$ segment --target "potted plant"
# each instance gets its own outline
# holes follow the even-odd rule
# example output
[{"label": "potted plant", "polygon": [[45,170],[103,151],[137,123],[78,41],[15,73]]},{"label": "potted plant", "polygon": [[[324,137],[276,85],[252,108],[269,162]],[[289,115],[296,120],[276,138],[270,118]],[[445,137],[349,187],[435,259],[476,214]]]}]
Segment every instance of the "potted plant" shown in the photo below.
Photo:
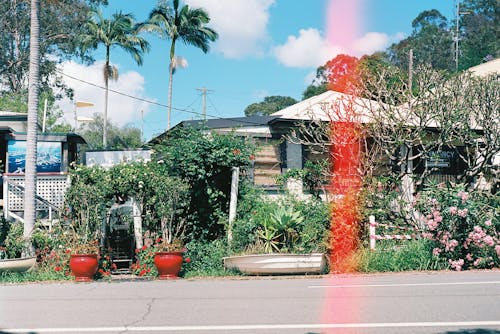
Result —
[{"label": "potted plant", "polygon": [[324,253],[318,250],[323,250],[318,240],[323,240],[328,231],[326,228],[314,232],[306,223],[305,216],[292,205],[275,204],[268,213],[260,216],[253,231],[253,241],[247,245],[244,251],[245,255],[232,256],[224,258],[224,265],[228,268],[232,268],[248,274],[300,274],[319,273],[325,270],[326,260]]},{"label": "potted plant", "polygon": [[75,226],[71,224],[70,228],[63,232],[63,237],[64,241],[67,246],[67,251],[70,255],[69,266],[77,282],[87,282],[92,281],[98,269],[99,259],[99,234],[96,230],[94,233],[84,230],[75,228]]},{"label": "potted plant", "polygon": [[[146,247],[151,246],[154,253],[154,264],[157,270],[160,279],[177,279],[183,262],[184,246],[186,226],[186,220],[185,209],[188,199],[188,188],[181,179],[173,177],[168,177],[164,176],[157,179],[158,182],[152,188],[151,196],[146,197],[144,201],[144,208],[146,209],[145,222],[151,233],[151,238],[145,242]],[[155,240],[154,244],[151,240]]]}]

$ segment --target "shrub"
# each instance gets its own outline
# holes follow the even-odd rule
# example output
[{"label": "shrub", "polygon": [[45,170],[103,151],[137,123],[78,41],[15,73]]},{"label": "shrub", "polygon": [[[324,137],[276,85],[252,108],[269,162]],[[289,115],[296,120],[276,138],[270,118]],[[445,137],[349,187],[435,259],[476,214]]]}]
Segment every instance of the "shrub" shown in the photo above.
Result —
[{"label": "shrub", "polygon": [[254,151],[254,145],[250,142],[233,134],[226,134],[208,133],[207,129],[192,127],[183,128],[179,127],[172,131],[161,142],[154,146],[154,159],[164,161],[169,175],[182,178],[189,186],[189,196],[190,200],[189,209],[186,215],[188,222],[188,233],[191,239],[215,240],[225,235],[224,225],[219,223],[229,208],[229,201],[232,167],[249,167]]},{"label": "shrub", "polygon": [[437,270],[447,268],[448,264],[443,260],[432,256],[432,242],[424,238],[419,240],[412,240],[399,244],[388,242],[383,244],[375,250],[364,248],[359,249],[350,260],[353,264],[351,267],[360,272],[394,272],[412,270]]},{"label": "shrub", "polygon": [[479,191],[468,193],[463,185],[449,186],[448,187],[431,185],[417,198],[417,208],[422,215],[421,219],[426,228],[426,232],[422,235],[432,242],[432,254],[437,258],[446,260],[453,269],[458,270],[473,268],[491,268],[500,266],[500,241],[499,237],[500,225],[498,203],[498,196]]},{"label": "shrub", "polygon": [[233,232],[232,251],[236,253],[249,252],[295,252],[300,253],[317,251],[322,253],[328,249],[328,242],[330,218],[328,204],[315,199],[307,200],[299,200],[292,196],[288,196],[275,201],[270,201],[259,196],[251,198],[252,203],[251,210],[241,214],[234,224]]},{"label": "shrub", "polygon": [[225,269],[223,265],[223,257],[229,256],[228,246],[226,240],[219,239],[219,240],[200,242],[193,241],[188,244],[186,256],[190,261],[183,264],[181,275],[185,278],[199,276],[225,276],[232,273],[232,271]]}]

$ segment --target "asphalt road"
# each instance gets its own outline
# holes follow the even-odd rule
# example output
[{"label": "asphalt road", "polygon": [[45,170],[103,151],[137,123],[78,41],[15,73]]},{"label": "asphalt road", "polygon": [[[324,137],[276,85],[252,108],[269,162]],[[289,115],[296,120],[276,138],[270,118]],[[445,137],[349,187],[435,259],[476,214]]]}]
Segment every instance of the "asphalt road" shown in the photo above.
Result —
[{"label": "asphalt road", "polygon": [[207,279],[164,281],[133,281],[82,283],[59,283],[8,285],[0,285],[0,333],[229,333],[233,334],[250,333],[298,333],[303,334],[336,333],[379,333],[500,334],[500,271],[496,271],[413,273],[374,275],[343,275],[307,278],[274,277],[241,279]]}]

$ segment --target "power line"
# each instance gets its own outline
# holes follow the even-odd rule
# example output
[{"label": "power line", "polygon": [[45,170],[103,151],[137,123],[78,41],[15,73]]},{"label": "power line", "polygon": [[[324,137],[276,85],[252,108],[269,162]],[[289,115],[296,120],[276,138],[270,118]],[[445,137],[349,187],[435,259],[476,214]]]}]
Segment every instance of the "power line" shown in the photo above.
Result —
[{"label": "power line", "polygon": [[[168,108],[168,105],[146,99],[108,88],[108,91],[140,101],[155,105],[166,108]],[[58,69],[55,70],[62,75],[72,79],[89,85],[95,87],[106,90],[106,88],[100,85],[69,75]],[[178,108],[172,107],[172,109],[178,111],[193,114],[199,116],[208,116],[212,118],[219,119],[225,119],[224,117],[220,117],[215,115],[205,114],[185,109]],[[241,119],[241,123],[246,123],[252,125],[260,125],[260,123],[242,120]]]}]

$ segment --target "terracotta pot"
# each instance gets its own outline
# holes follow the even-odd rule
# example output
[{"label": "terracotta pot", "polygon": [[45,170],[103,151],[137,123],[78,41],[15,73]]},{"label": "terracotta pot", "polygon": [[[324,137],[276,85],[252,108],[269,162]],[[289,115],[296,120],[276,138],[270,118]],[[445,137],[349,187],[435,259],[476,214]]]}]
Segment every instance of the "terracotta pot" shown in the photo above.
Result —
[{"label": "terracotta pot", "polygon": [[183,252],[179,251],[175,252],[155,252],[154,263],[158,271],[160,279],[178,279],[178,274],[181,269],[182,264],[183,260]]},{"label": "terracotta pot", "polygon": [[98,261],[97,254],[72,254],[70,260],[70,267],[75,277],[75,281],[82,282],[88,282],[93,280],[93,275],[97,272],[98,266]]}]

